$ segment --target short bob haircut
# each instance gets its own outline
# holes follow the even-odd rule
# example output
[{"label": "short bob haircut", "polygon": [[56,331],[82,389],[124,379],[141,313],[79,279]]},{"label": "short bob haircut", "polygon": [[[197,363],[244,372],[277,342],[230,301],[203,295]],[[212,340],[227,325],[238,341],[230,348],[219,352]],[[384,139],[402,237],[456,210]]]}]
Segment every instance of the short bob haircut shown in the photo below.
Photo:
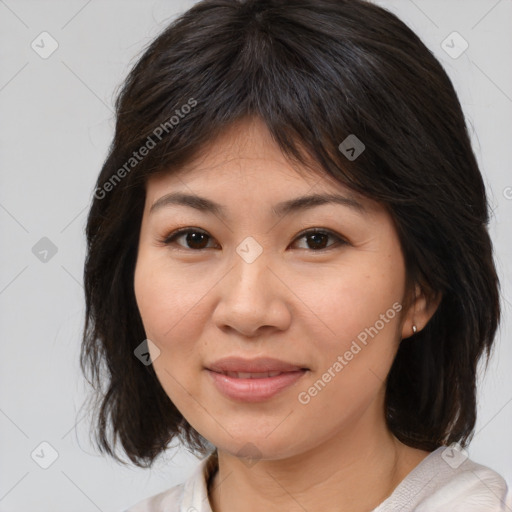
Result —
[{"label": "short bob haircut", "polygon": [[[325,175],[386,207],[396,225],[405,261],[408,286],[419,285],[432,300],[442,294],[439,306],[425,328],[401,343],[386,382],[385,418],[390,431],[404,444],[429,451],[454,442],[467,447],[475,427],[477,366],[482,354],[488,362],[500,316],[499,286],[488,229],[489,211],[484,183],[474,155],[461,106],[453,86],[442,66],[416,35],[390,11],[363,0],[201,0],[174,21],[146,49],[131,70],[117,97],[115,135],[98,179],[86,225],[87,253],[84,271],[86,318],[80,357],[81,368],[95,392],[95,440],[100,450],[124,464],[114,451],[119,439],[130,460],[139,467],[149,467],[173,439],[184,442],[190,451],[206,455],[212,447],[183,417],[162,388],[151,365],[142,364],[133,352],[146,338],[134,293],[134,274],[147,178],[156,173],[171,173],[193,159],[216,135],[236,121],[251,116],[260,117],[283,152],[293,164],[315,162]],[[364,143],[365,150],[354,160],[338,148],[351,133]]]}]

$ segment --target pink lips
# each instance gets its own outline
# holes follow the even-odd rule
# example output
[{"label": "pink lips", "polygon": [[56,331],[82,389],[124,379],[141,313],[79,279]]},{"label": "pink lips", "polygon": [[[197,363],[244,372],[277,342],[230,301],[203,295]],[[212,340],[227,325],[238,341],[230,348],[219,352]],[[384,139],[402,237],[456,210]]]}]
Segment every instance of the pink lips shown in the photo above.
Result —
[{"label": "pink lips", "polygon": [[231,399],[249,402],[255,402],[267,400],[286,388],[292,385],[309,370],[301,366],[270,358],[245,359],[236,357],[232,357],[219,360],[205,368],[220,392]]}]

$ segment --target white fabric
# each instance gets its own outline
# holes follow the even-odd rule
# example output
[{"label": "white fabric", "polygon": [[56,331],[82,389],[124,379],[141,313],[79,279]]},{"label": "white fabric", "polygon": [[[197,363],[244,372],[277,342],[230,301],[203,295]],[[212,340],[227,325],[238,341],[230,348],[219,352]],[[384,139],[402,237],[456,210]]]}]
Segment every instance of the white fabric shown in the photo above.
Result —
[{"label": "white fabric", "polygon": [[[371,512],[512,512],[512,495],[504,479],[496,472],[467,458],[459,465],[455,463],[449,464],[446,450],[451,448],[441,447],[431,453],[406,476],[389,497]],[[210,476],[217,468],[216,458],[211,455],[201,462],[188,480],[163,492],[142,500],[124,512],[212,512],[208,498],[207,483]]]}]

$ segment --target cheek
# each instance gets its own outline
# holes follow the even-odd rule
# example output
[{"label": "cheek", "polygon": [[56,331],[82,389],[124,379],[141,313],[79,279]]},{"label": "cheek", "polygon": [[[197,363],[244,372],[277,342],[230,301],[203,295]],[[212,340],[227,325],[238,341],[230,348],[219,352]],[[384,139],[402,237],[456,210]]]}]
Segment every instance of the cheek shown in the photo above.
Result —
[{"label": "cheek", "polygon": [[135,295],[147,338],[157,346],[160,351],[157,358],[152,352],[153,368],[162,387],[175,406],[183,413],[193,410],[194,404],[189,393],[197,394],[196,385],[193,379],[201,362],[197,357],[197,344],[193,341],[201,339],[203,324],[201,318],[205,313],[201,305],[201,299],[205,294],[204,283],[185,272],[177,272],[157,258],[141,258],[137,262],[134,278]]},{"label": "cheek", "polygon": [[[392,280],[383,278],[382,274],[357,273],[353,271],[348,275],[331,281],[328,288],[324,288],[324,294],[316,293],[314,305],[315,321],[319,326],[318,336],[310,336],[316,345],[314,352],[317,357],[314,372],[308,382],[298,390],[298,400],[308,418],[324,417],[328,424],[337,425],[358,417],[367,409],[382,389],[397,350],[401,305],[400,289]],[[379,285],[377,290],[376,281],[379,276]]]},{"label": "cheek", "polygon": [[[368,406],[384,383],[395,356],[399,340],[401,303],[403,295],[403,279],[400,259],[376,258],[371,254],[365,254],[349,265],[337,269],[317,288],[310,288],[309,299],[314,320],[319,327],[318,336],[312,336],[318,357],[314,375],[309,383],[313,388],[300,389],[307,394],[302,395],[305,401],[309,400],[318,414],[338,415],[343,409],[347,414]],[[330,413],[328,404],[339,404]],[[321,398],[314,398],[316,392]]]},{"label": "cheek", "polygon": [[[373,262],[363,262],[363,264],[346,266],[326,274],[323,280],[308,280],[307,276],[301,278],[302,285],[297,291],[297,295],[305,298],[304,302],[309,308],[313,319],[318,322],[319,328],[326,333],[325,339],[338,348],[356,337],[377,322],[379,330],[390,332],[389,326],[393,326],[393,333],[396,328],[397,320],[397,306],[393,307],[395,303],[400,303],[403,295],[403,288],[400,276],[395,275],[391,268],[386,268]],[[380,319],[383,314],[385,319]]]},{"label": "cheek", "polygon": [[161,350],[177,350],[182,346],[192,348],[189,340],[197,339],[195,331],[200,329],[199,317],[201,300],[205,293],[205,283],[191,275],[185,270],[178,271],[171,268],[163,262],[143,256],[138,259],[134,277],[134,286],[137,303],[147,337],[156,343]]}]

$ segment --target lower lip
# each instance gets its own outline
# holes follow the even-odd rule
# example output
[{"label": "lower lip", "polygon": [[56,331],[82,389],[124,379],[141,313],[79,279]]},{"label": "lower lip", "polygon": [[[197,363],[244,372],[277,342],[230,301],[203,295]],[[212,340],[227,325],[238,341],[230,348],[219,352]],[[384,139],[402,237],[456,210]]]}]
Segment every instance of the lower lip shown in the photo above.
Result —
[{"label": "lower lip", "polygon": [[254,402],[263,401],[269,399],[296,382],[306,373],[306,370],[302,370],[290,372],[286,372],[274,377],[257,378],[253,379],[245,378],[235,378],[209,370],[207,370],[208,374],[212,377],[215,384],[220,392],[231,399],[249,402]]}]

